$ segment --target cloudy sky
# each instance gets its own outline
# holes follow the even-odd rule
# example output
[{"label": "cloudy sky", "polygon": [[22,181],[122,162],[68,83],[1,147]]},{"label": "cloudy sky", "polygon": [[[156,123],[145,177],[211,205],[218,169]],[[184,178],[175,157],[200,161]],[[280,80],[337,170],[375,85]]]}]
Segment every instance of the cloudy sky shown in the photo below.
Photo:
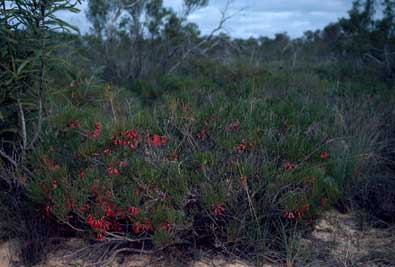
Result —
[{"label": "cloudy sky", "polygon": [[[338,18],[346,15],[352,4],[352,0],[234,0],[227,13],[235,15],[225,24],[225,32],[234,37],[247,38],[251,36],[268,36],[272,37],[275,33],[282,32],[286,32],[293,37],[299,37],[307,30],[312,30],[324,27],[330,22],[337,21]],[[198,24],[203,33],[209,33],[218,23],[221,12],[226,5],[227,0],[210,0],[209,6],[196,12],[189,17],[190,20]],[[78,14],[69,15],[62,14],[62,18],[66,19],[73,24],[79,26],[83,33],[87,32],[90,26],[85,17],[85,12],[87,4],[85,1],[80,7],[82,11]],[[183,0],[164,0],[165,5],[171,7],[177,11],[181,11]]]}]

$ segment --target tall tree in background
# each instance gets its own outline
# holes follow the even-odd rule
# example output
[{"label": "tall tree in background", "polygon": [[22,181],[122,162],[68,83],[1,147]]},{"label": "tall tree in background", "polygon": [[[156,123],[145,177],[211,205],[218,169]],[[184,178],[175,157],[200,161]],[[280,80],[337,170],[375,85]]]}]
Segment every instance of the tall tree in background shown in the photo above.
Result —
[{"label": "tall tree in background", "polygon": [[95,42],[100,52],[103,56],[103,61],[98,64],[104,66],[104,79],[117,82],[124,81],[132,81],[159,72],[163,72],[174,64],[173,59],[186,51],[185,45],[189,45],[197,40],[199,33],[195,24],[187,22],[187,17],[192,13],[208,4],[208,0],[185,0],[182,14],[177,14],[171,9],[164,7],[163,0],[114,0],[110,1],[100,0],[90,0],[88,6],[88,17],[92,24],[96,38]]}]

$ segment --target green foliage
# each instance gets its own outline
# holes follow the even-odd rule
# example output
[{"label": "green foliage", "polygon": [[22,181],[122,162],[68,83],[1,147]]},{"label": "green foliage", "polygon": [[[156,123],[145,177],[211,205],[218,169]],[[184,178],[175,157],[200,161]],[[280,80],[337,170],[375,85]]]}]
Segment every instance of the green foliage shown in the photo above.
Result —
[{"label": "green foliage", "polygon": [[[344,198],[353,183],[349,178],[366,162],[357,155],[373,148],[375,137],[359,134],[360,138],[349,144],[350,150],[340,146],[348,140],[342,134],[367,133],[367,128],[353,128],[339,120],[339,113],[332,112],[335,107],[327,102],[327,97],[333,97],[331,91],[323,89],[323,85],[331,87],[330,83],[313,83],[308,94],[302,90],[285,88],[289,82],[303,87],[305,75],[301,73],[284,78],[275,76],[262,80],[247,91],[235,91],[229,96],[226,88],[215,90],[194,85],[186,78],[164,76],[162,86],[167,89],[158,95],[154,105],[126,105],[132,96],[115,93],[121,89],[108,85],[91,85],[86,93],[86,97],[94,92],[98,103],[73,103],[71,95],[65,96],[62,108],[53,112],[44,141],[31,158],[35,176],[28,186],[35,200],[50,210],[50,214],[59,221],[87,230],[98,239],[110,239],[115,234],[127,239],[147,238],[156,246],[170,245],[179,242],[212,242],[200,236],[218,236],[220,243],[229,240],[249,240],[248,242],[263,242],[259,247],[275,246],[271,242],[278,233],[272,220],[292,225],[296,220],[300,226],[308,224],[324,209]],[[356,102],[343,106],[360,127],[369,127],[359,120],[364,116],[350,111]],[[117,104],[116,117],[107,112],[110,102]],[[125,137],[134,130],[138,137]],[[194,230],[200,234],[191,240]],[[337,100],[346,105],[341,95]],[[95,135],[98,126],[101,121],[99,134]],[[118,114],[132,114],[122,118]],[[313,93],[319,87],[321,94]],[[107,98],[111,90],[113,98]],[[327,141],[339,138],[339,142]]]},{"label": "green foliage", "polygon": [[57,1],[38,1],[33,4],[29,1],[18,0],[16,1],[2,1],[0,17],[0,43],[1,47],[0,58],[0,85],[1,89],[0,96],[0,125],[1,129],[0,136],[1,140],[0,151],[5,159],[15,167],[25,160],[25,154],[34,147],[39,138],[42,130],[44,107],[48,81],[46,75],[50,69],[50,64],[56,64],[54,54],[59,47],[58,43],[54,42],[54,31],[67,31],[76,30],[76,28],[57,18],[57,12],[61,11],[78,12],[75,6],[78,2],[69,0]]}]

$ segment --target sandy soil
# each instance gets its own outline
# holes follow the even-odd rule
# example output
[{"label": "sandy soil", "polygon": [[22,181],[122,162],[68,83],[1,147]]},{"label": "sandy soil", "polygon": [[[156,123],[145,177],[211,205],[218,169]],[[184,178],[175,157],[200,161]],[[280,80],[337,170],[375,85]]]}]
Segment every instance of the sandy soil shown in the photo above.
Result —
[{"label": "sandy soil", "polygon": [[370,227],[362,222],[365,221],[356,214],[342,214],[332,211],[325,214],[322,219],[318,221],[314,231],[308,236],[302,240],[302,251],[304,251],[306,259],[304,266],[311,266],[346,267],[350,266],[361,267],[374,267],[395,266],[395,231],[390,229],[379,229]]}]

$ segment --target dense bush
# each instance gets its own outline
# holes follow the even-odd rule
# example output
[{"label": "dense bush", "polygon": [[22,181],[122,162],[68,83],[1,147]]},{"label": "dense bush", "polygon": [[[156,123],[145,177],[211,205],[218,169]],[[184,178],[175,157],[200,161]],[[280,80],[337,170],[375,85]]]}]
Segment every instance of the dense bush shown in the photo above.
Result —
[{"label": "dense bush", "polygon": [[[285,83],[274,77],[256,87],[241,91],[237,96],[228,96],[227,89],[203,88],[197,84],[186,90],[163,93],[152,105],[145,105],[126,91],[109,86],[78,84],[70,88],[63,105],[53,105],[42,145],[32,156],[31,161],[35,176],[28,186],[35,200],[41,203],[43,214],[99,240],[128,240],[132,242],[145,241],[157,247],[180,244],[213,245],[247,251],[256,244],[254,251],[258,252],[265,248],[283,248],[286,244],[277,240],[290,225],[311,225],[322,210],[345,198],[352,186],[351,175],[358,178],[358,171],[368,167],[369,158],[362,154],[374,151],[375,139],[369,135],[368,123],[363,123],[364,114],[350,113],[355,102],[348,103],[340,98],[329,104],[321,83],[306,90],[321,90],[321,92],[305,94],[303,90],[282,89]],[[286,78],[303,86],[305,73]],[[78,102],[74,102],[75,92],[86,92]],[[343,111],[353,116],[344,121]],[[96,102],[85,101],[95,95]],[[364,101],[347,97],[351,101]]]}]

